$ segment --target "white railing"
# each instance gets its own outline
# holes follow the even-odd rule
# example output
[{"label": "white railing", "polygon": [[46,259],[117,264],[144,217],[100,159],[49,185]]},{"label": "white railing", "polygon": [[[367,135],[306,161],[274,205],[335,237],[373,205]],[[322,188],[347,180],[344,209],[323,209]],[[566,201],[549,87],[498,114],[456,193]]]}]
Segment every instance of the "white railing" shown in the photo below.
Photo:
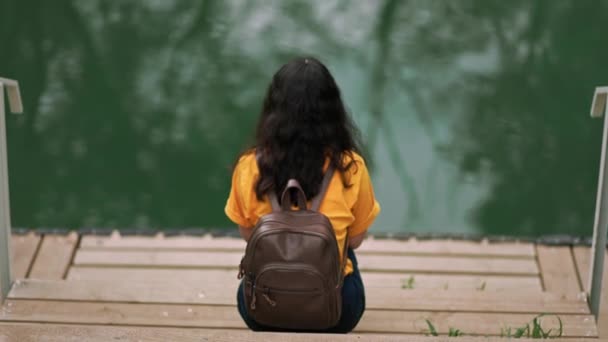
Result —
[{"label": "white railing", "polygon": [[606,103],[608,95],[608,87],[596,87],[591,110],[591,116],[594,118],[600,118],[604,115],[604,124],[599,176],[598,185],[594,226],[593,243],[591,251],[592,257],[589,282],[590,296],[590,304],[591,312],[597,317],[599,313],[602,287],[602,281],[604,266],[604,260],[608,231],[608,171],[606,168],[607,151],[608,123],[608,107]]},{"label": "white railing", "polygon": [[11,274],[10,246],[11,230],[10,208],[9,195],[7,154],[6,123],[5,116],[4,89],[6,86],[9,103],[10,111],[14,113],[22,113],[23,109],[18,82],[13,80],[0,78],[0,304],[4,301],[10,289],[12,283]]}]

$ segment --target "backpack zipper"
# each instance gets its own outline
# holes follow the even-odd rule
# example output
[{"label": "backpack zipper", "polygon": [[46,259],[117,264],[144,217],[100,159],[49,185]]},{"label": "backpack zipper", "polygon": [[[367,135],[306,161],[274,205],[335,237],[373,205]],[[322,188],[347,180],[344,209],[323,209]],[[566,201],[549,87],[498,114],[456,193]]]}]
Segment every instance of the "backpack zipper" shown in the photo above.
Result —
[{"label": "backpack zipper", "polygon": [[245,273],[243,262],[244,262],[245,257],[243,256],[239,265],[239,270],[237,275],[237,279],[240,280],[242,279]]},{"label": "backpack zipper", "polygon": [[256,308],[256,296],[255,285],[255,281],[252,287],[252,299],[250,305],[251,310],[255,310]]},{"label": "backpack zipper", "polygon": [[[314,274],[317,278],[323,279],[322,274],[313,268],[305,264],[283,264],[273,263],[265,266],[260,270],[259,274],[255,275],[251,274],[250,276],[253,278],[252,287],[252,299],[250,304],[250,308],[255,311],[256,307],[256,299],[257,301],[256,293],[257,285],[259,279],[263,273],[272,268],[288,269],[293,269],[302,270],[304,267],[308,273]],[[313,291],[305,290],[294,290],[272,289],[268,287],[264,287],[262,293],[262,297],[273,307],[275,307],[277,303],[270,296],[270,292],[285,293],[322,293],[324,289],[317,289]],[[322,285],[326,288],[326,283]]]},{"label": "backpack zipper", "polygon": [[311,291],[307,290],[287,290],[277,289],[266,287],[265,286],[262,292],[262,297],[273,307],[275,307],[277,303],[270,296],[271,292],[278,293],[293,294],[314,293],[322,293],[322,291],[320,290],[315,290]]},{"label": "backpack zipper", "polygon": [[[323,274],[318,271],[312,267],[307,264],[299,263],[270,263],[261,268],[259,274],[255,275],[255,279],[254,283],[268,270],[273,268],[277,268],[287,270],[295,270],[299,271],[303,269],[307,272],[314,274],[317,277],[323,279]],[[324,288],[328,284],[323,284]]]},{"label": "backpack zipper", "polygon": [[277,306],[276,305],[276,301],[272,300],[269,295],[270,295],[270,289],[266,287],[264,290],[263,296],[269,304],[273,307]]}]

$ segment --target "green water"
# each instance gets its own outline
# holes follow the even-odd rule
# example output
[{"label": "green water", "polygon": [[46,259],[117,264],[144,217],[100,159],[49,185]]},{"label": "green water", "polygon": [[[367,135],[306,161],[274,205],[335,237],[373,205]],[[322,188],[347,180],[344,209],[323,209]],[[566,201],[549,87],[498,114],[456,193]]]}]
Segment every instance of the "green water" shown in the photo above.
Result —
[{"label": "green water", "polygon": [[384,209],[375,226],[374,231],[475,233],[517,235],[567,234],[591,235],[601,139],[601,122],[588,116],[594,86],[608,85],[608,0],[352,1],[238,1],[131,1],[1,0],[0,5],[0,75],[20,80],[26,114],[7,117],[12,220],[17,227],[148,227],[152,228],[231,227],[222,213],[229,186],[231,165],[236,155],[250,140],[265,89],[273,72],[293,55],[312,54],[326,62],[341,86],[346,103],[364,134],[377,195]]}]

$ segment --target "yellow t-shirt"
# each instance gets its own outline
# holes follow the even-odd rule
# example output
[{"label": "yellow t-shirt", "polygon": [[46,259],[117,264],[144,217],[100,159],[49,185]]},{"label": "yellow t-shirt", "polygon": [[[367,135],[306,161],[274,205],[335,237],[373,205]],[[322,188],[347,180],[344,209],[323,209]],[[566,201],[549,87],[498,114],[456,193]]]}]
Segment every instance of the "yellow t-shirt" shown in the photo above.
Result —
[{"label": "yellow t-shirt", "polygon": [[[380,205],[375,199],[371,180],[365,163],[360,155],[353,153],[355,163],[347,172],[346,179],[352,186],[344,187],[340,174],[336,171],[331,180],[326,194],[320,206],[320,212],[328,217],[334,229],[341,255],[342,255],[347,229],[350,237],[356,236],[366,232],[380,211]],[[231,190],[225,209],[226,215],[235,223],[244,228],[254,228],[260,217],[272,212],[272,207],[267,197],[262,201],[258,201],[255,191],[255,186],[259,177],[259,173],[255,153],[251,152],[242,156],[236,166],[233,174]],[[353,270],[351,261],[347,260],[345,268],[345,275],[350,274]]]}]

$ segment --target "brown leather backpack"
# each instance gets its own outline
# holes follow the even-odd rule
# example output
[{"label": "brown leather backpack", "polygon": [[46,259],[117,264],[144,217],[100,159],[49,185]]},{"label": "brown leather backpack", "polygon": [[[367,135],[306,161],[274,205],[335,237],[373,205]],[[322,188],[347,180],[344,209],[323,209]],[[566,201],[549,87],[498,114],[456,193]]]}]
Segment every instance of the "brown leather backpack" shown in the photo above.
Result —
[{"label": "brown leather backpack", "polygon": [[[273,191],[269,196],[274,211],[260,218],[249,240],[240,266],[239,279],[245,276],[243,290],[248,312],[253,319],[260,324],[271,327],[299,330],[322,330],[336,326],[341,316],[342,300],[341,293],[346,255],[341,259],[334,230],[328,218],[318,211],[334,171],[331,165],[324,176],[319,194],[312,201],[311,209],[307,210],[307,202],[304,191],[295,179],[291,179],[282,193],[280,206]],[[297,210],[292,210],[291,192],[296,195]]]}]

